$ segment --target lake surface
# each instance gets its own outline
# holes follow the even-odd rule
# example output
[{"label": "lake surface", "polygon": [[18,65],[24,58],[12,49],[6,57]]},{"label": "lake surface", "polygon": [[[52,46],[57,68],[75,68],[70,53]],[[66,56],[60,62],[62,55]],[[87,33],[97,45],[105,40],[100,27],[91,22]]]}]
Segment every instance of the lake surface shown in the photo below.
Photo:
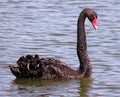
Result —
[{"label": "lake surface", "polygon": [[[86,0],[0,0],[0,96],[3,97],[47,97],[120,97],[120,7],[120,0],[90,0],[92,1]],[[91,60],[92,66],[93,68],[91,78],[87,78],[68,80],[40,81],[36,80],[16,79],[12,74],[9,69],[9,64],[12,64],[16,66],[16,62],[19,57],[23,55],[30,54],[38,54],[43,57],[52,57],[57,58],[67,63],[71,68],[77,69],[79,64],[78,59],[76,53],[76,30],[77,20],[80,12],[87,7],[89,7],[95,10],[98,15],[98,30],[94,30],[92,26],[88,20],[86,20],[86,29],[88,49],[89,56]]]}]

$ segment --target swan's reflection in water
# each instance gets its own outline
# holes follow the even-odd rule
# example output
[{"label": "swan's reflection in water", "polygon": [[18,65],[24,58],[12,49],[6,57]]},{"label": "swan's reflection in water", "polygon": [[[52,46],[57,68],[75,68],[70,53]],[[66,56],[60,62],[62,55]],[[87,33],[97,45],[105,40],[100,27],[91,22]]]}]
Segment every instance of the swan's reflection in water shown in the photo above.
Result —
[{"label": "swan's reflection in water", "polygon": [[23,96],[36,97],[67,97],[65,96],[74,97],[89,97],[88,93],[90,90],[92,82],[92,79],[90,78],[84,78],[80,79],[70,79],[54,80],[35,80],[21,79],[17,79],[12,82],[16,88],[17,95]]},{"label": "swan's reflection in water", "polygon": [[80,81],[80,89],[79,87],[80,93],[79,91],[80,97],[89,97],[88,92],[90,91],[92,84],[92,79],[90,78],[82,78]]}]

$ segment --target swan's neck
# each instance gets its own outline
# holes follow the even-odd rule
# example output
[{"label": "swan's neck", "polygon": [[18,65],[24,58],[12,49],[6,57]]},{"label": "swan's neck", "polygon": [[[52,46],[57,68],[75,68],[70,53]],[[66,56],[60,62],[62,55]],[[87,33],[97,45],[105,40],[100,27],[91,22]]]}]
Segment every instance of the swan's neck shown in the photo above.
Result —
[{"label": "swan's neck", "polygon": [[77,30],[77,53],[80,63],[80,70],[84,72],[87,72],[85,71],[89,69],[87,68],[91,68],[90,62],[87,51],[87,47],[86,38],[85,29],[84,22],[85,24],[86,13],[82,12],[79,17],[78,21]]}]

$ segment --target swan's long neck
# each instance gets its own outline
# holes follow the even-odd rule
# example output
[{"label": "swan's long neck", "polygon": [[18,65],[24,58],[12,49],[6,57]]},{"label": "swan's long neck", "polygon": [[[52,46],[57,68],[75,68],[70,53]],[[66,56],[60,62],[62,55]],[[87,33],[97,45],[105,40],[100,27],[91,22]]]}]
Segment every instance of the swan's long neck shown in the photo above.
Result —
[{"label": "swan's long neck", "polygon": [[[79,69],[83,72],[88,72],[89,75],[91,71],[90,59],[89,61],[89,59],[87,51],[87,45],[86,41],[85,26],[84,25],[86,16],[87,16],[85,12],[82,12],[79,17],[77,27],[77,54],[80,62],[80,66]],[[90,68],[90,72],[89,70]]]}]

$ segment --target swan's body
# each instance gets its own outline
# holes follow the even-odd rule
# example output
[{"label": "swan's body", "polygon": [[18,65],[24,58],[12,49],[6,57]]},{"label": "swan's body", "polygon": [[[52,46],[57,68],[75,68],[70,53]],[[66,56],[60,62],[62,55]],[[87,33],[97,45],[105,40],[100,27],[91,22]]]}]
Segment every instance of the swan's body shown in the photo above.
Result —
[{"label": "swan's body", "polygon": [[81,13],[78,19],[77,28],[77,52],[78,58],[80,62],[80,66],[78,70],[74,70],[64,63],[59,60],[52,58],[39,58],[39,56],[37,55],[33,56],[29,55],[21,57],[20,58],[17,62],[18,66],[19,67],[10,66],[10,69],[14,75],[18,78],[31,78],[46,79],[50,79],[67,78],[80,78],[86,76],[90,76],[91,74],[92,69],[89,58],[87,52],[86,38],[84,24],[86,16],[92,23],[95,29],[96,29],[96,22],[97,16],[95,12],[92,9],[86,8]]},{"label": "swan's body", "polygon": [[35,57],[38,56],[38,55],[33,56],[31,55],[27,55],[25,58],[24,56],[20,58],[17,62],[17,63],[19,67],[16,67],[10,66],[12,72],[16,77],[21,78],[21,77],[28,78],[36,78],[45,79],[66,78],[74,78],[78,77],[79,79],[80,75],[79,77],[80,73],[79,75],[80,72],[72,69],[67,65],[63,62],[62,62],[59,60],[52,58],[40,58],[36,57],[38,58]]}]

